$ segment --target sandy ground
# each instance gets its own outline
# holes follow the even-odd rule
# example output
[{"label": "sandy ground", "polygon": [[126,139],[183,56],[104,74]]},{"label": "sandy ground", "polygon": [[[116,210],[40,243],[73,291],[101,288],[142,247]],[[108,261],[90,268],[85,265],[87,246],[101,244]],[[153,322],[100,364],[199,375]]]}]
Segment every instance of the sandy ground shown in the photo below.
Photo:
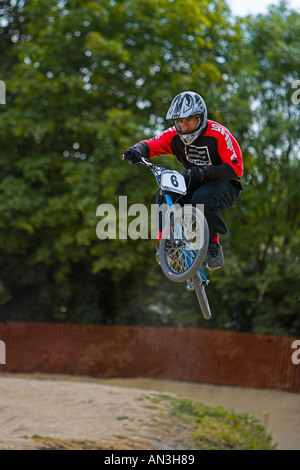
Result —
[{"label": "sandy ground", "polygon": [[157,404],[153,405],[155,397],[161,392],[187,398],[214,406],[220,405],[238,412],[247,412],[257,417],[273,437],[278,449],[287,450],[300,450],[300,394],[286,392],[202,384],[187,382],[167,381],[148,379],[99,379],[93,378],[47,375],[0,374],[0,449],[31,449],[40,448],[41,440],[31,437],[35,435],[57,439],[71,439],[75,440],[101,442],[102,448],[124,449],[128,448],[147,449],[175,449],[178,444],[177,440],[182,430],[165,424],[162,417],[163,409]]}]

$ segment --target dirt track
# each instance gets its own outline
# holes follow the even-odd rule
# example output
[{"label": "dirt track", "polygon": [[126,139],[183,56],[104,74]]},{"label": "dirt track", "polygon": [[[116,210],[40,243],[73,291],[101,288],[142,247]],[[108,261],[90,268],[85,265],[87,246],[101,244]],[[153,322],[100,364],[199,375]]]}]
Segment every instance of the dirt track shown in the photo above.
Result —
[{"label": "dirt track", "polygon": [[[0,449],[15,449],[38,448],[40,444],[37,439],[32,439],[33,435],[50,436],[55,439],[71,439],[102,442],[107,447],[124,448],[124,441],[133,443],[136,448],[160,449],[172,449],[176,440],[176,432],[173,433],[163,427],[159,406],[153,406],[153,397],[159,392],[173,394],[214,406],[220,405],[238,412],[248,412],[257,417],[272,435],[278,449],[300,450],[300,394],[285,392],[210,385],[185,382],[166,381],[147,379],[114,379],[104,380],[84,377],[8,374],[0,374]],[[157,422],[162,435],[157,436]]]}]

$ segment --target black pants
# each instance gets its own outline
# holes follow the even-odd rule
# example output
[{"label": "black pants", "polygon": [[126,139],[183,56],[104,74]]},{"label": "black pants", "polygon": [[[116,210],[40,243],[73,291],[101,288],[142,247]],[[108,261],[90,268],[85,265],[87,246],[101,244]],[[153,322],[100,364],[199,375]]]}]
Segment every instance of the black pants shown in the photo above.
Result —
[{"label": "black pants", "polygon": [[[212,181],[199,186],[190,188],[185,196],[178,195],[174,193],[169,193],[172,197],[173,202],[182,206],[185,204],[190,204],[194,205],[199,204],[204,204],[204,214],[208,223],[210,236],[209,235],[210,242],[215,238],[216,234],[226,234],[228,230],[227,226],[222,218],[222,213],[231,207],[236,201],[240,192],[239,184],[231,181]],[[166,202],[158,190],[156,201],[156,203],[160,205]],[[159,212],[159,231],[162,231],[162,214]]]}]

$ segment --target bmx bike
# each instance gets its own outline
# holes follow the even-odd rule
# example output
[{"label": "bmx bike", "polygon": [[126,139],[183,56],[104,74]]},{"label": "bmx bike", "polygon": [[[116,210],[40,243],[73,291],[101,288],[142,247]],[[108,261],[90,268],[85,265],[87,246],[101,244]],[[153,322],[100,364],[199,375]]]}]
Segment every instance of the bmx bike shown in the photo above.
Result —
[{"label": "bmx bike", "polygon": [[[190,205],[179,206],[178,204],[174,204],[170,193],[185,195],[187,191],[185,179],[182,174],[174,170],[170,170],[163,167],[152,164],[147,158],[142,157],[140,165],[144,165],[152,171],[160,188],[160,193],[164,198],[167,209],[165,213],[165,222],[163,227],[161,239],[159,243],[159,255],[160,265],[163,272],[168,279],[174,282],[187,282],[187,286],[189,290],[193,290],[196,294],[200,308],[205,319],[210,319],[212,316],[205,288],[210,284],[205,271],[204,259],[206,258],[209,240],[209,228],[203,212],[197,207]],[[124,154],[120,157],[124,161]]]}]

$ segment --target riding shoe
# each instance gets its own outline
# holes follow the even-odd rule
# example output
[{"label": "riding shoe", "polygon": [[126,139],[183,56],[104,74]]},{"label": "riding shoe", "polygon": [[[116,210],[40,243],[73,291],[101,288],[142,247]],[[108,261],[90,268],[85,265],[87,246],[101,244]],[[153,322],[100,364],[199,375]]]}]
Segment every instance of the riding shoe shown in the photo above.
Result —
[{"label": "riding shoe", "polygon": [[207,266],[208,270],[212,270],[219,269],[224,263],[224,257],[222,247],[219,243],[213,242],[209,244],[207,255]]}]

